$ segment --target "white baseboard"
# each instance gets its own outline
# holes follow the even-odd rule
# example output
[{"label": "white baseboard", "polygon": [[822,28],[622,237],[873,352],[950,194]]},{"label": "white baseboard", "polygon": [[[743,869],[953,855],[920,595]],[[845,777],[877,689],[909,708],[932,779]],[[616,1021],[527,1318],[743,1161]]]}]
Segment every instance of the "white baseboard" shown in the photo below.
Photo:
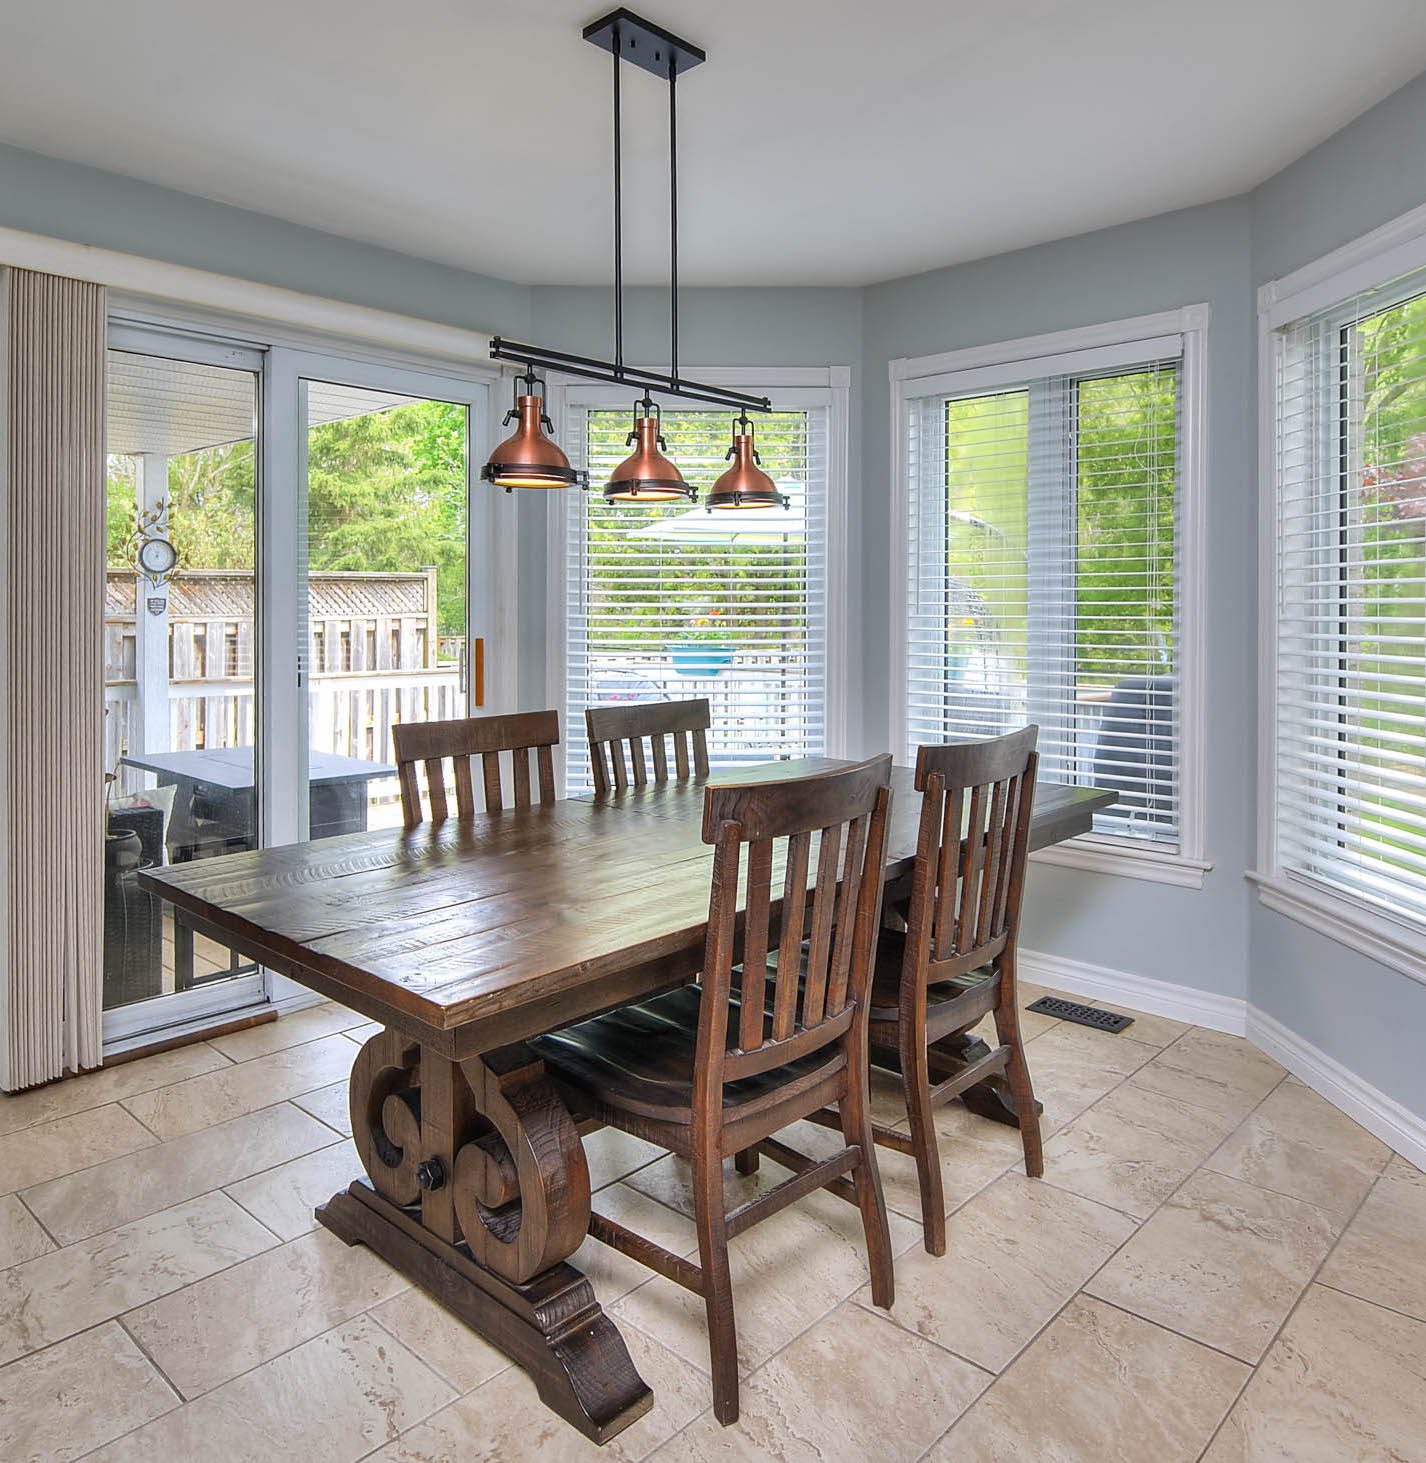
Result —
[{"label": "white baseboard", "polygon": [[1092,998],[1235,1035],[1246,1034],[1248,1014],[1247,1001],[1170,982],[1145,977],[1022,947],[1019,952],[1018,969],[1023,978],[1070,994]]},{"label": "white baseboard", "polygon": [[1415,1114],[1257,1007],[1248,1007],[1247,1038],[1328,1101],[1349,1116],[1418,1168],[1426,1169],[1426,1120]]},{"label": "white baseboard", "polygon": [[1426,1119],[1415,1114],[1265,1012],[1243,1000],[1050,954],[1021,948],[1017,967],[1022,978],[1068,993],[1245,1037],[1320,1095],[1419,1168],[1426,1169]]}]

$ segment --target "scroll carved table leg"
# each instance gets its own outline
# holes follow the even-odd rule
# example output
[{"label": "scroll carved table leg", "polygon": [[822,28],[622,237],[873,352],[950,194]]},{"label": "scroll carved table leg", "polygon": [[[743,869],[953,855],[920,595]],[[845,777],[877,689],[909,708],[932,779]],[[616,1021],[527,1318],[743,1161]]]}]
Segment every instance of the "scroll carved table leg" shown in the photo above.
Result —
[{"label": "scroll carved table leg", "polygon": [[505,1047],[455,1064],[390,1028],[365,1043],[351,1072],[350,1095],[353,1136],[371,1183],[356,1182],[317,1209],[318,1220],[349,1244],[365,1243],[526,1369],[546,1404],[598,1443],[606,1441],[649,1410],[653,1395],[638,1375],[618,1331],[602,1311],[585,1276],[566,1262],[587,1234],[590,1212],[589,1177],[582,1146],[570,1115],[545,1077],[542,1064],[522,1046]]}]

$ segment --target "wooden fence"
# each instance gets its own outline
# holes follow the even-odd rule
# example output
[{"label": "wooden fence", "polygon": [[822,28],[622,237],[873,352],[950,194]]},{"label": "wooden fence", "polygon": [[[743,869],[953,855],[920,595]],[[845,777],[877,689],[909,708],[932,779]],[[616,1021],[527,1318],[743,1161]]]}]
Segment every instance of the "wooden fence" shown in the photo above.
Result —
[{"label": "wooden fence", "polygon": [[[328,751],[373,760],[391,760],[391,723],[459,715],[463,708],[463,638],[438,634],[436,570],[407,573],[316,573],[309,579],[308,668],[310,746]],[[105,630],[105,766],[113,770],[126,750],[138,750],[140,696],[164,696],[168,704],[166,751],[252,744],[256,733],[253,688],[255,665],[253,575],[243,571],[191,571],[176,575],[167,588],[167,680],[140,688],[138,638],[139,595],[146,593],[131,569],[108,571]]]}]

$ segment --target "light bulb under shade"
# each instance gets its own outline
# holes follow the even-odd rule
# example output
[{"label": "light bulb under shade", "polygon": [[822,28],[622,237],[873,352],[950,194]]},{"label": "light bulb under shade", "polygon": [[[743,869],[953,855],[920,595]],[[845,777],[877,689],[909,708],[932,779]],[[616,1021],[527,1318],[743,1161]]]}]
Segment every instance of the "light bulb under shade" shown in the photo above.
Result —
[{"label": "light bulb under shade", "polygon": [[516,488],[551,489],[587,485],[587,474],[572,468],[565,453],[544,434],[542,422],[543,402],[538,395],[517,397],[516,408],[520,422],[515,432],[495,448],[480,474],[482,479],[510,491]]},{"label": "light bulb under shade", "polygon": [[787,507],[790,500],[777,487],[773,479],[757,465],[752,434],[735,435],[733,443],[733,465],[718,478],[705,499],[705,506],[710,512],[775,507]]},{"label": "light bulb under shade", "polygon": [[659,445],[659,418],[654,415],[643,415],[636,419],[634,430],[636,443],[634,452],[615,468],[603,490],[603,497],[607,502],[648,503],[696,500],[696,490],[684,480],[680,471],[662,452]]}]

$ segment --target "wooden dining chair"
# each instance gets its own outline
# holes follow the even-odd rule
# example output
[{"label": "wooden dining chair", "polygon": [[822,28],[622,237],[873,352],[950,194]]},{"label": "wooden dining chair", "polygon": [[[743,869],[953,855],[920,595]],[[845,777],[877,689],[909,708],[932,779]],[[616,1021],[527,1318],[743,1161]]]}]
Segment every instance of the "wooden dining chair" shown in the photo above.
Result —
[{"label": "wooden dining chair", "polygon": [[[893,1301],[892,1261],[886,1215],[870,1132],[866,998],[879,925],[891,758],[883,756],[852,767],[803,778],[721,785],[706,791],[702,839],[716,850],[700,982],[532,1041],[575,1113],[657,1143],[690,1161],[700,1263],[694,1264],[596,1212],[589,1233],[704,1298],[709,1326],[715,1415],[726,1425],[738,1416],[737,1348],[728,1254],[728,1241],[816,1188],[827,1188],[859,1208],[866,1237],[873,1301],[884,1308]],[[792,1172],[787,1181],[727,1211],[724,1192],[724,1158],[754,1149]],[[783,1145],[771,1135],[835,1102],[845,1146],[817,1162]],[[746,910],[740,965],[737,935],[740,907]],[[746,892],[739,897],[746,850]]]},{"label": "wooden dining chair", "polygon": [[[918,841],[904,931],[881,932],[870,1003],[869,1034],[872,1047],[894,1054],[903,1078],[911,1134],[876,1125],[876,1142],[914,1157],[917,1167],[926,1251],[941,1256],[946,1248],[944,1201],[934,1110],[994,1072],[1005,1073],[1019,1120],[1028,1176],[1043,1174],[1040,1122],[1019,1026],[1016,992],[1016,953],[1037,762],[1036,726],[994,740],[918,748],[914,787],[923,794]],[[992,1012],[999,1044],[985,1056],[932,1085],[933,1043],[971,1027]],[[830,1113],[817,1119],[831,1127]]]},{"label": "wooden dining chair", "polygon": [[[651,765],[655,784],[669,781],[668,739],[672,739],[675,775],[680,781],[709,775],[706,734],[711,725],[710,702],[705,698],[586,708],[585,717],[596,793],[602,794],[648,784]],[[643,743],[650,744],[647,758]]]},{"label": "wooden dining chair", "polygon": [[[485,811],[500,811],[504,805],[501,777],[501,754],[509,754],[512,763],[514,807],[526,807],[532,804],[532,786],[537,784],[540,805],[556,801],[552,748],[559,744],[558,714],[552,710],[485,717],[394,724],[392,731],[400,784],[405,827],[412,828],[424,821],[418,767],[424,768],[431,821],[443,821],[449,814],[444,761],[452,760],[458,816],[468,817],[477,811],[472,759],[480,758]],[[532,785],[531,754],[536,764]]]}]

